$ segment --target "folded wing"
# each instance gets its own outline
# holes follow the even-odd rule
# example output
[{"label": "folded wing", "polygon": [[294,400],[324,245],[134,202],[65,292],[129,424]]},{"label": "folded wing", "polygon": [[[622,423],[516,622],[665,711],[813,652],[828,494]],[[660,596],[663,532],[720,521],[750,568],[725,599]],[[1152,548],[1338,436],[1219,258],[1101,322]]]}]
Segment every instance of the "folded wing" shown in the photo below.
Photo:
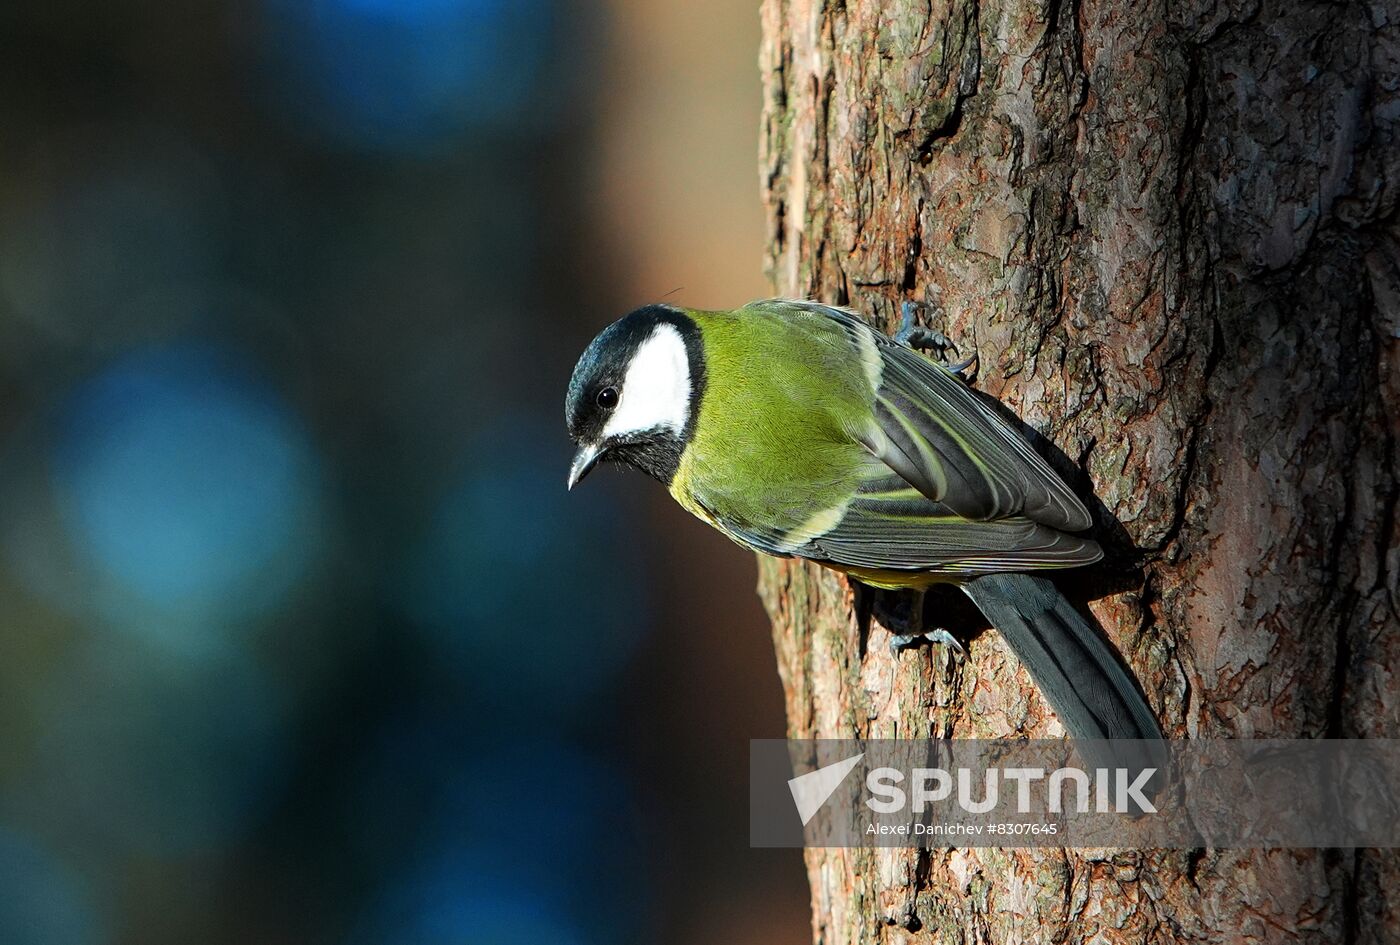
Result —
[{"label": "folded wing", "polygon": [[1090,539],[1069,535],[1019,514],[985,521],[964,518],[942,503],[932,501],[897,475],[869,483],[849,504],[839,522],[795,551],[797,555],[848,567],[920,571],[944,574],[953,578],[999,572],[1072,567],[1092,563],[1102,556],[1098,544]]},{"label": "folded wing", "polygon": [[970,390],[960,378],[909,349],[884,340],[879,344],[884,374],[874,402],[878,431],[872,431],[865,445],[886,464],[925,495],[966,518],[985,521],[1020,515],[1045,526],[1071,532],[1089,529],[1092,520],[1084,506],[1021,435]]},{"label": "folded wing", "polygon": [[793,536],[785,544],[781,536],[763,536],[769,549],[852,567],[939,571],[952,575],[1077,566],[1099,560],[1102,551],[1094,541],[1066,533],[1088,530],[1092,520],[1084,506],[1019,432],[969,389],[960,377],[872,329],[850,312],[814,303],[784,302],[781,310],[824,315],[842,323],[853,333],[867,332],[880,356],[880,376],[873,403],[875,425],[854,434],[884,465],[885,474],[873,474],[837,519],[821,534]]}]

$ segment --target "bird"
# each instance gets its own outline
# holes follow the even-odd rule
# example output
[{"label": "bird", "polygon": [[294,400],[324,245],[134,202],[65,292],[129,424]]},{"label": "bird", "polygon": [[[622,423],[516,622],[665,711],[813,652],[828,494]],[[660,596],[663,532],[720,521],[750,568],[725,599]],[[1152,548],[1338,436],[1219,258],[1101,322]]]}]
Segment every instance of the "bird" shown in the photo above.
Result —
[{"label": "bird", "polygon": [[[570,491],[602,461],[630,465],[663,483],[681,506],[744,547],[769,555],[810,560],[872,587],[921,595],[936,583],[960,587],[1007,642],[1071,737],[1080,740],[1161,740],[1161,730],[1135,679],[1103,636],[1069,603],[1045,573],[1098,562],[1103,549],[1085,533],[1093,523],[1085,506],[1022,435],[971,389],[959,372],[915,350],[947,343],[940,334],[915,326],[912,305],[906,304],[903,327],[893,336],[877,331],[851,310],[814,301],[775,298],[712,312],[662,304],[642,306],[606,327],[588,344],[571,375],[565,403],[568,433],[577,448],[566,481]],[[957,642],[941,628],[926,635],[930,641]],[[897,636],[901,644],[921,635]]]}]

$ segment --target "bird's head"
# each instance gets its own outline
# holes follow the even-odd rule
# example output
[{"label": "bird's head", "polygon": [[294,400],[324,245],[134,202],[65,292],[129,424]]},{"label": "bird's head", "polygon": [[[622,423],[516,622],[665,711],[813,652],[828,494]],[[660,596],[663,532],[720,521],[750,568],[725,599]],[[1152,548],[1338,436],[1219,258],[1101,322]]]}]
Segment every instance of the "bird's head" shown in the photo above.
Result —
[{"label": "bird's head", "polygon": [[705,381],[705,361],[699,327],[683,310],[663,305],[651,305],[637,310],[608,326],[587,347],[573,371],[566,402],[566,419],[570,436],[578,448],[567,478],[570,490],[602,459],[629,464],[669,485],[693,430]]}]

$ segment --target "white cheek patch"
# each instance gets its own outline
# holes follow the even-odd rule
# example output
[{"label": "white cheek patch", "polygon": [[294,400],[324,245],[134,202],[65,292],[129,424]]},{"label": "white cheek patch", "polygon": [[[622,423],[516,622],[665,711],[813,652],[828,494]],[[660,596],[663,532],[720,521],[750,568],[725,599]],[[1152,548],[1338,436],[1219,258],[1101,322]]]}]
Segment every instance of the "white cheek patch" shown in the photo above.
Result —
[{"label": "white cheek patch", "polygon": [[638,348],[627,368],[620,390],[620,401],[603,429],[604,438],[654,429],[660,427],[678,434],[684,430],[689,420],[691,392],[688,355],[684,339],[674,326],[662,322]]}]

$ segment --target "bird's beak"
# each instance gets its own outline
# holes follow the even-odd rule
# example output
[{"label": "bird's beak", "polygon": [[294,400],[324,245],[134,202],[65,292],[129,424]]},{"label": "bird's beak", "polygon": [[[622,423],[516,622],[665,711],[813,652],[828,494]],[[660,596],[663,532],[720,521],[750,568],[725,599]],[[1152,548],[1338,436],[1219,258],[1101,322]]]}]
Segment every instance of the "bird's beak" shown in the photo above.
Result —
[{"label": "bird's beak", "polygon": [[579,447],[572,462],[567,481],[567,486],[570,491],[594,468],[604,452],[604,448],[598,445],[584,444]]}]

